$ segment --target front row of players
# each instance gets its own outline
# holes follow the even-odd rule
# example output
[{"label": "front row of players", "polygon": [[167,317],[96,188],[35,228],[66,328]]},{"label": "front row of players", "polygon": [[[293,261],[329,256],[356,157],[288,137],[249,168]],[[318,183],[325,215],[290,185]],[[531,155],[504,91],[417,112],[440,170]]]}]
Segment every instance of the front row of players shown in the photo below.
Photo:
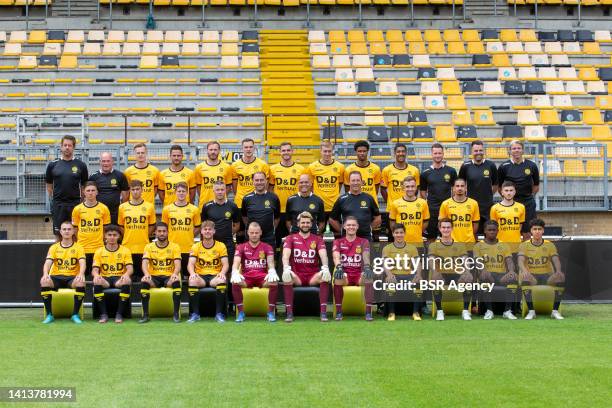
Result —
[{"label": "front row of players", "polygon": [[[274,322],[279,283],[283,288],[287,322],[293,321],[293,286],[320,286],[320,321],[327,321],[327,299],[333,285],[336,320],[342,320],[343,287],[348,285],[364,287],[366,308],[365,319],[371,322],[374,300],[374,281],[376,277],[370,265],[369,241],[357,236],[358,222],[353,216],[344,219],[345,236],[334,241],[332,252],[335,269],[333,275],[330,271],[324,243],[321,237],[311,233],[313,218],[307,211],[298,216],[299,231],[288,236],[284,242],[282,256],[283,270],[280,279],[275,269],[273,247],[261,241],[262,229],[258,223],[252,221],[247,228],[248,241],[237,246],[231,274],[232,292],[238,313],[236,322],[245,321],[242,288],[265,287],[269,289],[267,319]],[[486,282],[502,288],[505,304],[503,318],[515,320],[512,307],[517,298],[517,290],[519,281],[528,306],[527,321],[536,318],[530,289],[534,285],[554,286],[555,296],[551,318],[564,319],[558,311],[565,279],[555,246],[543,239],[544,221],[537,219],[530,221],[531,240],[519,244],[517,256],[508,245],[497,240],[498,224],[490,220],[484,226],[485,240],[474,245],[473,251],[452,239],[452,224],[449,218],[438,222],[441,238],[428,247],[429,280],[461,283]],[[85,250],[75,239],[75,227],[69,222],[64,222],[60,227],[61,240],[50,247],[43,269],[41,293],[46,311],[45,323],[53,322],[51,294],[59,288],[75,288],[74,304],[71,321],[81,323],[79,313],[85,292]],[[224,244],[213,239],[215,228],[213,221],[204,221],[201,227],[201,241],[192,246],[187,269],[189,273],[188,290],[192,313],[187,322],[199,321],[199,288],[208,286],[216,290],[216,321],[225,322],[226,277],[229,269],[228,252]],[[143,251],[141,289],[143,316],[139,323],[149,322],[150,288],[167,287],[172,289],[174,321],[178,323],[181,294],[181,250],[178,244],[168,242],[168,226],[161,221],[155,225],[155,241],[146,245]],[[100,310],[100,324],[108,321],[103,290],[113,286],[121,291],[115,322],[120,323],[129,299],[133,273],[132,254],[128,248],[119,244],[121,229],[109,224],[104,231],[105,244],[94,253],[92,270],[95,300]],[[393,229],[394,242],[383,248],[383,259],[406,255],[410,258],[419,258],[418,249],[405,241],[405,227],[397,223]],[[423,279],[423,267],[417,266],[412,272],[385,268],[384,279],[388,282],[410,280],[417,283]],[[471,256],[483,260],[475,270],[458,273],[457,265],[467,265],[466,259]],[[441,290],[433,290],[433,299],[437,308],[436,320],[444,320]],[[419,313],[422,303],[422,291],[414,290],[413,320],[421,320]],[[486,308],[484,319],[493,319],[491,292],[484,292],[482,298]],[[464,290],[462,319],[471,320],[469,304],[473,294]],[[390,320],[395,320],[395,304],[391,296],[386,303]],[[518,259],[518,275],[515,271],[514,258]]]}]

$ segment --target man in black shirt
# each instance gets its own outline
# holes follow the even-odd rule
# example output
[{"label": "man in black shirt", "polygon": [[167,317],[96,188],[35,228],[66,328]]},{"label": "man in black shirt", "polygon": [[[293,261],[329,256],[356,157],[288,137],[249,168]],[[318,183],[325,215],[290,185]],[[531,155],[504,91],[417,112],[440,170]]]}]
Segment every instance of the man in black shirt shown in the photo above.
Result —
[{"label": "man in black shirt", "polygon": [[478,202],[480,214],[480,222],[477,234],[483,234],[483,227],[485,222],[489,219],[490,213],[490,209],[493,204],[493,196],[497,190],[497,169],[495,164],[491,161],[484,158],[484,146],[483,141],[478,140],[471,142],[471,148],[472,160],[468,160],[463,163],[459,171],[459,177],[467,181],[467,196]]},{"label": "man in black shirt", "polygon": [[253,183],[255,191],[246,195],[243,199],[241,210],[244,224],[248,226],[250,222],[255,221],[261,226],[262,232],[261,240],[276,249],[276,244],[275,231],[280,220],[280,200],[276,194],[267,191],[268,181],[265,173],[261,172],[257,172],[253,174]]},{"label": "man in black shirt", "polygon": [[60,144],[61,158],[49,163],[46,169],[45,178],[47,193],[51,201],[51,211],[53,223],[53,230],[54,234],[59,236],[60,227],[63,222],[71,220],[73,208],[80,203],[82,194],[82,188],[88,179],[88,173],[87,166],[80,160],[74,158],[74,152],[76,140],[73,136],[67,135],[61,138]]},{"label": "man in black shirt", "polygon": [[98,188],[98,201],[106,205],[110,211],[111,217],[111,224],[117,225],[118,211],[119,205],[129,199],[129,186],[127,179],[123,173],[113,168],[114,164],[114,160],[112,154],[108,152],[103,152],[100,156],[100,169],[94,173],[89,177],[89,181],[95,182]]},{"label": "man in black shirt", "polygon": [[498,173],[498,183],[500,187],[507,180],[513,182],[516,187],[516,194],[514,199],[525,206],[525,221],[522,225],[521,230],[524,241],[530,238],[529,227],[529,221],[536,218],[536,204],[534,196],[539,190],[539,171],[538,167],[534,162],[523,158],[523,143],[517,140],[513,140],[510,144],[510,159],[504,162],[499,166]]},{"label": "man in black shirt", "polygon": [[[432,156],[432,165],[421,174],[420,187],[422,198],[426,199],[429,207],[431,220],[437,220],[440,207],[443,201],[451,197],[452,186],[458,174],[454,168],[445,165],[444,160],[444,147],[438,143],[434,143],[431,148]],[[426,238],[432,243],[439,234],[437,222],[430,222],[425,233]]]},{"label": "man in black shirt", "polygon": [[286,206],[286,222],[287,230],[291,233],[295,233],[300,232],[297,223],[297,216],[304,211],[309,212],[313,218],[312,222],[311,233],[321,235],[323,234],[325,226],[325,219],[324,204],[322,199],[312,193],[312,182],[309,174],[303,174],[299,177],[298,184],[298,193],[293,195],[288,198]]},{"label": "man in black shirt", "polygon": [[201,217],[202,221],[209,220],[215,222],[215,227],[214,240],[222,242],[226,245],[228,252],[228,257],[230,264],[230,271],[234,255],[235,247],[233,236],[239,229],[240,223],[240,210],[234,202],[227,200],[226,195],[227,188],[223,180],[217,180],[213,186],[214,200],[205,203],[202,209]]},{"label": "man in black shirt", "polygon": [[359,227],[358,226],[357,236],[373,241],[372,229],[379,227],[381,223],[381,217],[379,208],[373,197],[369,194],[362,192],[363,183],[360,171],[353,171],[349,173],[349,192],[341,196],[335,203],[330,214],[330,226],[339,231],[344,231],[341,227],[346,217],[352,216],[357,219]]}]

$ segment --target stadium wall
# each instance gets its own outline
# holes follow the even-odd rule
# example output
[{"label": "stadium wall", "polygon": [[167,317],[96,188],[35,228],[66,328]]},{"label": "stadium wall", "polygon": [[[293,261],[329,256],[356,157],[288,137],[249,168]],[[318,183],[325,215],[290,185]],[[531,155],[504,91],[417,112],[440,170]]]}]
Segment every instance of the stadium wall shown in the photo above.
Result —
[{"label": "stadium wall", "polygon": [[[566,275],[566,289],[565,300],[574,301],[597,302],[612,302],[612,271],[610,267],[612,263],[612,239],[601,240],[561,240],[555,242],[561,259],[562,268]],[[18,242],[5,241],[0,243],[0,259],[6,260],[0,270],[0,277],[3,283],[0,287],[0,303],[17,302],[21,303],[40,302],[39,285],[42,264],[49,246],[49,242]],[[380,256],[383,243],[376,243],[372,245],[373,258]],[[138,291],[132,290],[132,300],[139,300]],[[327,242],[327,247],[331,257],[331,242]],[[90,287],[88,293],[88,298],[92,296]]]},{"label": "stadium wall", "polygon": [[[612,211],[606,212],[541,212],[540,215],[550,227],[561,227],[562,235],[575,236],[612,236]],[[0,217],[0,239],[19,240],[30,239],[52,239],[50,215],[5,215]]]}]

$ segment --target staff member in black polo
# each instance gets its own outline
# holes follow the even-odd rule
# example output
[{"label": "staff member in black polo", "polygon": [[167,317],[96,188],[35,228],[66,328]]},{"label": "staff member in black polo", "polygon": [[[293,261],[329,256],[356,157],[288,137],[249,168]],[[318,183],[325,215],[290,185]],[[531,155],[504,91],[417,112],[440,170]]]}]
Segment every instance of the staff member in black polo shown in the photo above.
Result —
[{"label": "staff member in black polo", "polygon": [[493,196],[498,189],[497,180],[497,166],[491,161],[484,158],[484,144],[481,140],[476,140],[471,143],[471,151],[472,159],[464,162],[459,171],[459,177],[467,181],[467,193],[468,197],[474,199],[479,205],[480,218],[478,234],[483,234],[483,228],[484,224],[490,217],[490,209],[493,204]]},{"label": "staff member in black polo", "polygon": [[71,220],[74,207],[80,203],[82,195],[82,188],[88,180],[88,170],[86,165],[80,160],[74,158],[74,151],[76,144],[76,139],[70,135],[62,136],[60,143],[61,158],[49,163],[46,169],[45,178],[47,193],[51,201],[51,211],[53,223],[53,231],[55,235],[59,236],[60,227],[63,222]]},{"label": "staff member in black polo", "polygon": [[523,157],[524,149],[523,143],[517,140],[513,140],[510,144],[510,159],[500,164],[498,171],[498,183],[500,187],[506,181],[510,181],[514,183],[516,187],[515,201],[522,203],[525,207],[525,221],[522,225],[521,232],[524,240],[530,239],[529,226],[529,221],[536,218],[536,204],[534,196],[539,190],[539,170],[537,165],[533,162]]},{"label": "staff member in black polo", "polygon": [[378,205],[370,194],[362,192],[363,183],[360,171],[353,171],[349,173],[349,192],[339,197],[335,203],[330,214],[329,224],[338,231],[342,231],[341,226],[348,215],[357,218],[358,226],[357,236],[373,241],[372,229],[377,228],[381,225],[381,217]]},{"label": "staff member in black polo", "polygon": [[98,187],[98,194],[97,199],[108,207],[111,217],[111,224],[117,225],[118,213],[119,205],[129,199],[129,185],[126,176],[121,172],[113,168],[114,164],[114,160],[112,154],[108,152],[104,152],[100,154],[100,169],[94,173],[89,177],[89,181],[95,182]]},{"label": "staff member in black polo", "polygon": [[280,220],[280,201],[277,195],[271,192],[267,191],[268,181],[265,173],[261,172],[255,172],[253,176],[254,191],[246,195],[243,199],[241,208],[244,225],[249,225],[250,222],[255,221],[261,226],[262,232],[261,240],[276,249],[276,243],[275,232]]},{"label": "staff member in black polo", "polygon": [[[431,220],[437,220],[442,202],[451,197],[452,186],[457,177],[457,173],[455,169],[444,164],[444,147],[438,143],[434,143],[431,148],[432,160],[432,164],[421,174],[420,185],[421,197],[427,200]],[[439,233],[437,222],[430,222],[425,232],[425,235],[429,242],[434,242]]]},{"label": "staff member in black polo", "polygon": [[215,222],[215,229],[214,240],[224,243],[228,252],[229,268],[230,272],[235,251],[235,245],[233,235],[239,230],[240,224],[240,210],[233,201],[229,201],[226,197],[227,188],[223,180],[217,180],[213,185],[213,189],[214,199],[204,204],[202,210],[201,217],[202,221],[209,220]]},{"label": "staff member in black polo", "polygon": [[286,224],[287,230],[291,233],[295,233],[299,232],[297,221],[298,215],[305,211],[309,213],[313,216],[311,231],[314,234],[323,235],[325,226],[325,217],[324,204],[323,200],[312,192],[312,182],[310,174],[302,174],[298,180],[298,193],[293,195],[288,198],[286,206]]}]

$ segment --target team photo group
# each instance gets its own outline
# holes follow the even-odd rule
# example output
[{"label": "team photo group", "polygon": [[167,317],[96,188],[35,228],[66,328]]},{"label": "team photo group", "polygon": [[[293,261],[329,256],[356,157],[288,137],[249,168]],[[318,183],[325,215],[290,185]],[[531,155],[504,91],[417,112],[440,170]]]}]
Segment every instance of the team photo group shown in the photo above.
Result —
[{"label": "team photo group", "polygon": [[[412,308],[412,319],[418,321],[433,310],[435,320],[444,320],[443,300],[445,289],[463,287],[461,318],[467,320],[480,311],[486,321],[494,318],[494,303],[502,303],[504,319],[516,320],[524,297],[527,320],[536,318],[531,287],[546,284],[555,292],[551,318],[564,319],[559,311],[565,279],[555,244],[543,238],[546,223],[537,216],[535,198],[540,183],[538,166],[524,156],[522,141],[512,141],[508,147],[509,158],[498,166],[486,158],[483,142],[472,141],[470,155],[457,171],[445,164],[444,146],[435,142],[431,147],[431,165],[421,171],[407,161],[408,147],[400,142],[393,147],[394,162],[382,168],[369,159],[370,145],[364,139],[353,144],[356,160],[346,166],[334,158],[334,145],[329,141],[321,142],[320,159],[304,167],[294,161],[292,144],[286,141],[279,146],[280,162],[271,166],[259,157],[253,139],[241,140],[241,157],[230,164],[222,159],[220,143],[212,141],[206,147],[206,159],[192,169],[185,166],[183,148],[176,144],[169,149],[170,168],[160,170],[150,163],[145,143],[130,148],[135,162],[123,171],[116,170],[112,154],[100,153],[99,168],[93,173],[75,156],[76,140],[67,135],[61,139],[61,157],[47,165],[45,180],[52,205],[53,230],[57,238],[45,258],[40,283],[47,324],[54,322],[52,296],[60,288],[74,288],[73,323],[82,324],[80,312],[87,288],[93,287],[93,300],[99,311],[99,324],[109,321],[104,290],[114,287],[120,291],[114,322],[122,323],[135,287],[139,289],[142,306],[141,323],[148,323],[152,289],[166,287],[172,291],[173,320],[179,323],[183,291],[187,293],[191,310],[187,323],[200,321],[200,288],[214,288],[215,320],[222,323],[235,308],[235,322],[245,322],[244,288],[267,288],[267,321],[277,320],[277,302],[281,292],[286,323],[294,320],[294,288],[303,286],[319,288],[320,321],[328,321],[328,301],[332,295],[333,320],[342,321],[345,287],[359,286],[365,305],[365,321],[372,321],[379,310],[391,321],[396,320],[396,306],[408,302]],[[161,214],[156,214],[155,198],[162,203]],[[386,212],[382,215],[378,198],[382,198]],[[401,263],[402,258],[421,261]]]}]

